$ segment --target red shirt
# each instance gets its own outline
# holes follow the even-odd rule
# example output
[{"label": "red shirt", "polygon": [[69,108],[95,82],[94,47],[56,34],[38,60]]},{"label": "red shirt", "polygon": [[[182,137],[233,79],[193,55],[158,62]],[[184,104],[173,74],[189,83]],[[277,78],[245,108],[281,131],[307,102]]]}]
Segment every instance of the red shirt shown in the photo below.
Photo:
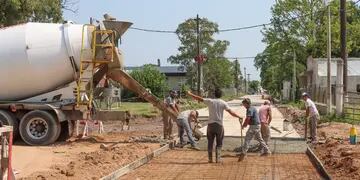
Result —
[{"label": "red shirt", "polygon": [[259,109],[259,113],[260,121],[261,123],[265,123],[268,124],[269,122],[268,123],[269,112],[271,109],[270,105],[261,105],[261,107]]}]

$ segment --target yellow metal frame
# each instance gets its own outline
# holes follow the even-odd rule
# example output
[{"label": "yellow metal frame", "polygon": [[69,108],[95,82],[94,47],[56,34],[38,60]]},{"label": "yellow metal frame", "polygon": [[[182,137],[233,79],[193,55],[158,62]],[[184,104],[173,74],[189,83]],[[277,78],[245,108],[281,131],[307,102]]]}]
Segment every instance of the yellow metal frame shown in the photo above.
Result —
[{"label": "yellow metal frame", "polygon": [[[110,30],[96,30],[96,26],[89,24],[85,24],[82,28],[82,39],[80,57],[80,66],[79,77],[77,81],[77,107],[84,105],[88,108],[92,108],[93,94],[93,78],[95,71],[95,67],[100,64],[103,64],[112,62],[114,57],[115,40],[115,36],[114,31]],[[96,47],[105,48],[109,48],[111,51],[111,60],[97,60],[97,51]],[[85,30],[89,29],[85,27],[91,27],[94,29],[92,32],[91,49],[85,49]],[[91,78],[84,78],[84,72],[90,70],[84,69],[85,64],[91,64]],[[102,36],[107,34],[107,40],[103,43],[96,43],[98,35]],[[84,52],[87,50],[91,50],[92,54],[92,59],[87,61],[84,57]],[[81,98],[82,92],[87,93],[89,100],[87,101],[82,101]],[[90,87],[87,91],[86,86],[90,82]]]}]

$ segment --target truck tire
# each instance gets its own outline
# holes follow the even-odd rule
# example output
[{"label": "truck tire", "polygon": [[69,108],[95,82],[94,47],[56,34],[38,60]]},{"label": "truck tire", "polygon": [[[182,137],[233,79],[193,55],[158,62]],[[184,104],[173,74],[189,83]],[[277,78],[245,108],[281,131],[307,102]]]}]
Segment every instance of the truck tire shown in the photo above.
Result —
[{"label": "truck tire", "polygon": [[60,134],[61,128],[59,121],[51,114],[49,112],[40,110],[35,110],[29,112],[21,119],[19,128],[20,130],[20,134],[25,143],[29,144],[30,145],[48,145],[54,143],[58,138]]},{"label": "truck tire", "polygon": [[0,110],[0,125],[2,126],[4,125],[13,126],[13,139],[16,139],[18,137],[19,133],[19,124],[17,118],[12,114],[4,110]]}]

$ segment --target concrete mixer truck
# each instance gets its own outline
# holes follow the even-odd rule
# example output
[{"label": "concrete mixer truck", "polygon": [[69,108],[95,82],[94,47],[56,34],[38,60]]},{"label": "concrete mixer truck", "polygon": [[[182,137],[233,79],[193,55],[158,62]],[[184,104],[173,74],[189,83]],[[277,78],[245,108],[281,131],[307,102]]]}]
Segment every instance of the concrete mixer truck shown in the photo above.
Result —
[{"label": "concrete mixer truck", "polygon": [[127,74],[123,70],[122,53],[118,48],[118,40],[133,23],[113,20],[113,18],[84,25],[67,22],[63,24],[37,23],[26,23],[0,29],[0,125],[10,125],[14,127],[14,136],[20,136],[28,145],[47,145],[56,141],[62,133],[72,134],[74,121],[83,119],[112,120],[120,119],[124,113],[116,111],[99,111],[94,103],[94,89],[104,76],[120,83],[123,87],[135,92],[140,97],[148,101],[161,110],[175,118],[177,114],[163,104],[158,98],[154,96]]}]

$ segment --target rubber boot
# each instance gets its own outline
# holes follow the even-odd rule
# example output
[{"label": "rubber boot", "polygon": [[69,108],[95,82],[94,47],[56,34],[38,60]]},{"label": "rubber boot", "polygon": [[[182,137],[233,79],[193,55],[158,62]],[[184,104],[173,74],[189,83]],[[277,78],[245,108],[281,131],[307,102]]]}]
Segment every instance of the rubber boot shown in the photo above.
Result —
[{"label": "rubber boot", "polygon": [[217,146],[216,151],[216,163],[221,163],[221,148],[218,148]]},{"label": "rubber boot", "polygon": [[209,163],[213,163],[212,152],[208,152],[208,161]]}]

